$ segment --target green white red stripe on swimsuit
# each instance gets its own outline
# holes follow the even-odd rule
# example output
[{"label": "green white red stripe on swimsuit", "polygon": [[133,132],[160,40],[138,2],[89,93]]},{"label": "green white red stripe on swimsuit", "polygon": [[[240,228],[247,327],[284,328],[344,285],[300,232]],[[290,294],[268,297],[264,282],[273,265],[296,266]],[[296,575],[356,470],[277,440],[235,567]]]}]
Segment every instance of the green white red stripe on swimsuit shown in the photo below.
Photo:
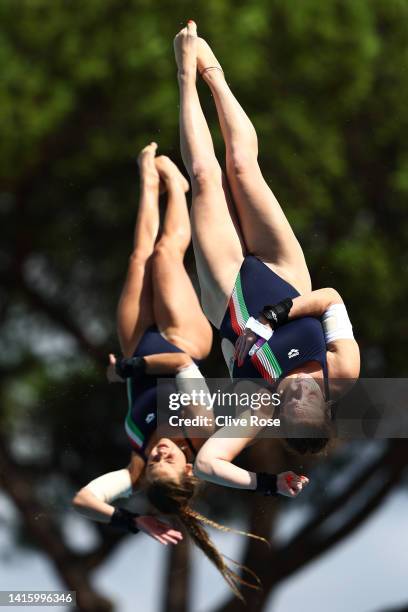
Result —
[{"label": "green white red stripe on swimsuit", "polygon": [[144,440],[144,435],[135,424],[133,421],[131,412],[133,403],[132,392],[132,386],[131,379],[127,379],[126,382],[127,388],[128,404],[129,406],[127,415],[125,421],[125,430],[132,445],[139,449],[143,446]]},{"label": "green white red stripe on swimsuit", "polygon": [[245,327],[246,323],[250,316],[248,312],[243,294],[240,273],[238,275],[235,284],[229,303],[231,322],[234,332],[238,335],[240,335]]},{"label": "green white red stripe on swimsuit", "polygon": [[[245,301],[243,293],[240,272],[237,277],[231,297],[229,301],[229,306],[232,328],[237,335],[241,334],[250,316]],[[275,381],[282,373],[282,369],[279,364],[277,358],[266,341],[263,345],[251,358],[252,363],[260,373],[262,377],[271,382]]]},{"label": "green white red stripe on swimsuit", "polygon": [[266,380],[273,382],[281,376],[282,370],[273,352],[266,341],[261,348],[251,357],[252,362],[257,369]]}]

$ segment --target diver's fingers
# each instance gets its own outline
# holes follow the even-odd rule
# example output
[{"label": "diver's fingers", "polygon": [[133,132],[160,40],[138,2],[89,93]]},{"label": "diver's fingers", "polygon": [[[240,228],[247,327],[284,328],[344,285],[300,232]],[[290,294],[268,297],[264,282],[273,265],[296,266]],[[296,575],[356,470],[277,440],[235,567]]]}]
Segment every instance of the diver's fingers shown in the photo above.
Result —
[{"label": "diver's fingers", "polygon": [[176,545],[179,543],[179,540],[175,538],[170,537],[168,533],[167,534],[163,534],[163,538],[166,542],[171,544]]},{"label": "diver's fingers", "polygon": [[168,535],[171,537],[181,541],[183,538],[183,534],[179,531],[172,529],[168,531],[167,534]]},{"label": "diver's fingers", "polygon": [[234,360],[237,360],[240,353],[240,349],[243,338],[243,336],[242,335],[237,338],[234,348]]}]

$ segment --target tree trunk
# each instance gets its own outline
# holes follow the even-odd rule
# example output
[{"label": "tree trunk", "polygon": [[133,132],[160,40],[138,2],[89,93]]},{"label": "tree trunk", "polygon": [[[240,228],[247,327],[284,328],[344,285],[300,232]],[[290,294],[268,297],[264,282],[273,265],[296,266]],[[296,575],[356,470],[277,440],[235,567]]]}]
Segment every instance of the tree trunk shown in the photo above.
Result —
[{"label": "tree trunk", "polygon": [[167,574],[165,578],[162,608],[162,612],[188,612],[190,599],[190,547],[188,539],[186,537],[175,546],[171,546],[168,551]]}]

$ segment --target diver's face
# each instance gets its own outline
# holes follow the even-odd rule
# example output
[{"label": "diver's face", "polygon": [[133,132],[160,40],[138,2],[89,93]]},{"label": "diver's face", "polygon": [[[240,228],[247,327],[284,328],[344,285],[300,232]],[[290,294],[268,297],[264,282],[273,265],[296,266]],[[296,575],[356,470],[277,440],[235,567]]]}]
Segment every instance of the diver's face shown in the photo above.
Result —
[{"label": "diver's face", "polygon": [[317,421],[323,417],[324,399],[320,386],[311,375],[303,373],[298,373],[284,379],[279,386],[279,390],[281,394],[280,415],[294,421],[299,421],[305,419]]},{"label": "diver's face", "polygon": [[171,480],[177,482],[188,472],[189,465],[183,452],[174,442],[167,438],[161,438],[152,449],[149,455],[146,467],[146,476],[149,481],[160,479]]}]

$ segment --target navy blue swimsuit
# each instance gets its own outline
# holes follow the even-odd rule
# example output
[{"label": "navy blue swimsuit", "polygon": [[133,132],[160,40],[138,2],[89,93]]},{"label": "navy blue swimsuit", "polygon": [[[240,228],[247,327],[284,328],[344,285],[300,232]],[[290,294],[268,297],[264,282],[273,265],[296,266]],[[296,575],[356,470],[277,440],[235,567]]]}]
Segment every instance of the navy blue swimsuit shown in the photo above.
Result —
[{"label": "navy blue swimsuit", "polygon": [[[232,378],[263,378],[272,383],[284,377],[291,371],[307,362],[316,361],[321,364],[324,374],[326,401],[328,397],[328,375],[325,338],[320,320],[313,317],[303,317],[289,322],[276,330],[268,341],[252,356],[248,355],[240,368],[235,361],[232,371]],[[280,277],[261,261],[252,255],[245,258],[237,277],[233,292],[229,301],[228,307],[220,327],[220,335],[234,344],[242,332],[249,317],[257,318],[266,304],[275,304],[288,297],[293,298],[300,295],[296,289]]]},{"label": "navy blue swimsuit", "polygon": [[[141,377],[127,378],[128,404],[129,406],[125,422],[125,430],[133,450],[146,459],[145,452],[146,447],[157,426],[157,381],[160,376],[146,374]],[[153,325],[146,330],[135,351],[133,356],[144,356],[167,353],[184,353],[181,349],[167,341],[160,333],[157,326]],[[174,392],[174,376],[168,378],[168,393]],[[194,454],[196,454],[189,439],[185,436],[187,443]],[[163,385],[160,392],[167,392]]]}]

